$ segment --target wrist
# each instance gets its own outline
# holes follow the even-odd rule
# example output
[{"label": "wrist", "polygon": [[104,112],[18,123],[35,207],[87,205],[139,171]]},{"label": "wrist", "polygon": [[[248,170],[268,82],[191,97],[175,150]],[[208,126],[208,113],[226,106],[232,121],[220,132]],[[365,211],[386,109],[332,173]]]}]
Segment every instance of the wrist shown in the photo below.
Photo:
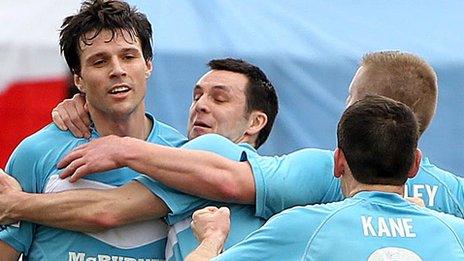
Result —
[{"label": "wrist", "polygon": [[130,137],[124,137],[122,138],[121,139],[121,149],[118,153],[119,157],[119,161],[118,161],[122,168],[123,167],[130,166],[132,160],[136,158],[137,158],[138,149],[137,151],[138,144],[140,140]]},{"label": "wrist", "polygon": [[203,239],[203,241],[201,243],[202,247],[208,250],[208,251],[217,255],[221,253],[224,247],[224,242],[225,244],[226,237],[220,234],[213,234]]},{"label": "wrist", "polygon": [[29,202],[31,199],[33,195],[25,192],[19,191],[11,191],[6,198],[8,198],[10,203],[7,203],[4,214],[5,214],[5,217],[11,220],[17,221],[28,218],[27,217],[27,210],[30,208],[27,206],[30,206]]},{"label": "wrist", "polygon": [[227,238],[228,234],[221,231],[213,231],[211,232],[206,234],[202,242],[203,243],[212,250],[214,250],[217,254],[221,253],[224,247],[224,244]]}]

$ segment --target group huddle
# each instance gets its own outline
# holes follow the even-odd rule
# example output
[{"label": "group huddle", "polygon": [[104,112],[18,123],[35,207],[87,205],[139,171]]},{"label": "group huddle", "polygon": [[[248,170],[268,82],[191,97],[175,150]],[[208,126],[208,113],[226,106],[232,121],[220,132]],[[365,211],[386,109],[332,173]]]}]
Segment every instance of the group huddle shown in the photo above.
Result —
[{"label": "group huddle", "polygon": [[436,73],[430,65],[419,56],[398,51],[371,52],[365,55],[349,86],[346,108],[337,125],[337,147],[333,150],[306,148],[282,156],[262,156],[256,151],[268,138],[278,111],[278,98],[273,85],[259,67],[237,58],[214,59],[208,62],[209,70],[195,84],[189,113],[187,138],[170,126],[159,121],[144,109],[147,81],[153,68],[152,27],[146,16],[123,1],[86,0],[76,14],[66,17],[61,27],[59,44],[80,94],[59,104],[52,112],[54,122],[22,141],[10,157],[5,170],[0,172],[0,260],[48,260],[91,261],[207,260],[464,260],[464,188],[462,179],[433,165],[418,147],[418,141],[433,118],[437,103],[438,89]]}]

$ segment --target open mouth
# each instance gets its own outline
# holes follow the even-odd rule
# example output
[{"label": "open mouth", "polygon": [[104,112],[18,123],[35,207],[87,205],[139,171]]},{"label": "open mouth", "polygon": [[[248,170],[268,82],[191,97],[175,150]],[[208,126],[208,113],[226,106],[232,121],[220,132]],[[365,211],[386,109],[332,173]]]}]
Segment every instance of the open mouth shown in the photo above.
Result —
[{"label": "open mouth", "polygon": [[117,94],[129,92],[131,89],[129,87],[125,86],[117,86],[108,91],[109,94]]},{"label": "open mouth", "polygon": [[197,127],[207,128],[211,128],[212,127],[203,122],[198,121],[194,123],[194,126]]}]

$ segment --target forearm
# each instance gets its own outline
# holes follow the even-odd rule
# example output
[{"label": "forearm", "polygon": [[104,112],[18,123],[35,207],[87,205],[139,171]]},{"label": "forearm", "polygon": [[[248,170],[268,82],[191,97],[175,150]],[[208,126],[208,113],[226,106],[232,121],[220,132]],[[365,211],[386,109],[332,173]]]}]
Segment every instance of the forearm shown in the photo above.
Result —
[{"label": "forearm", "polygon": [[253,176],[250,165],[246,162],[236,162],[210,152],[173,148],[152,144],[129,138],[127,140],[127,149],[124,155],[123,165],[145,174],[170,187],[172,187],[185,193],[214,200],[237,203],[252,204],[255,200],[255,189]]},{"label": "forearm", "polygon": [[165,205],[158,202],[159,199],[136,182],[135,182],[120,188],[104,190],[88,189],[75,190],[57,193],[43,194],[30,194],[21,192],[18,197],[17,202],[10,210],[11,219],[28,221],[54,227],[84,232],[97,232],[130,223],[154,218],[163,216],[167,213],[167,209]]},{"label": "forearm", "polygon": [[217,237],[209,237],[204,239],[197,248],[188,255],[185,260],[188,261],[200,261],[209,260],[219,255],[222,251],[225,239],[219,236]]},{"label": "forearm", "polygon": [[17,204],[11,208],[10,214],[12,219],[28,221],[54,227],[84,232],[95,232],[110,228],[100,221],[107,220],[108,224],[116,222],[107,216],[109,216],[105,209],[110,210],[114,209],[115,202],[110,198],[106,197],[105,193],[97,190],[78,190],[48,194],[32,194],[22,193],[22,194]]}]

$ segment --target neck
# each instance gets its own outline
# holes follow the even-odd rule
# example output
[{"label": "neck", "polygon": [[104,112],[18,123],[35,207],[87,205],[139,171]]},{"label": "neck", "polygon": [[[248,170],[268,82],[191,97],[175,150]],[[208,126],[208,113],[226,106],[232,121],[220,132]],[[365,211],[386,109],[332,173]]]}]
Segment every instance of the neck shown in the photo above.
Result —
[{"label": "neck", "polygon": [[246,143],[250,145],[254,148],[257,148],[255,147],[256,143],[256,136],[242,135],[244,136],[242,136],[235,140],[232,141],[237,144],[242,143]]},{"label": "neck", "polygon": [[399,196],[404,196],[404,185],[398,186],[394,185],[366,184],[359,183],[348,193],[348,197],[352,197],[353,196],[359,192],[364,191],[378,191],[382,192],[395,193],[401,195]]},{"label": "neck", "polygon": [[89,111],[93,121],[96,129],[101,136],[113,135],[122,136],[126,136],[146,140],[152,128],[153,123],[145,114],[144,110],[140,110],[139,112],[135,112],[128,115],[121,116],[115,115],[106,115],[97,113],[90,108],[89,107]]}]

